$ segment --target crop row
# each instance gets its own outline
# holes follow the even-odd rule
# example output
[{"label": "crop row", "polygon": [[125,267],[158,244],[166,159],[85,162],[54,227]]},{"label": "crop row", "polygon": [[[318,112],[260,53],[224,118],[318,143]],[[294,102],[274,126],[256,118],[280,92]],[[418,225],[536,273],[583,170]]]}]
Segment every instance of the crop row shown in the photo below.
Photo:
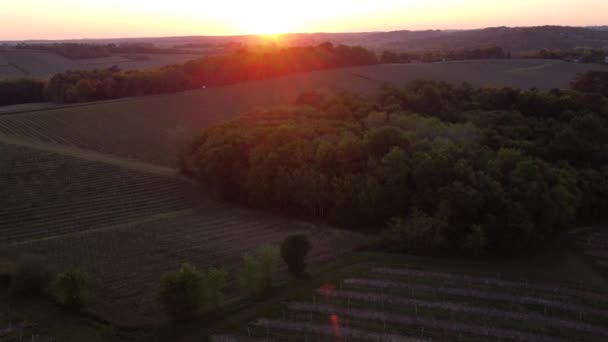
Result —
[{"label": "crop row", "polygon": [[337,328],[328,324],[322,324],[306,322],[298,322],[283,320],[278,320],[260,319],[255,322],[255,325],[268,329],[279,329],[293,331],[307,335],[318,335],[339,340],[361,340],[382,341],[405,342],[417,342],[426,341],[416,338],[404,336],[378,333],[350,328],[342,327]]},{"label": "crop row", "polygon": [[[348,236],[333,236],[329,230],[296,228],[288,221],[261,216],[246,210],[237,210],[218,206],[213,208],[202,207],[184,215],[159,219],[153,222],[139,223],[120,228],[103,231],[93,231],[73,236],[31,243],[21,246],[22,250],[47,256],[58,265],[85,269],[95,277],[98,290],[107,298],[128,310],[136,310],[143,313],[157,313],[155,294],[161,274],[173,270],[182,262],[192,263],[203,269],[211,265],[224,267],[235,276],[243,254],[251,251],[263,244],[279,244],[290,232],[297,231],[309,234],[314,247],[310,254],[310,262],[315,261],[331,252],[334,256],[341,251],[350,248]],[[235,277],[231,277],[230,286],[235,287]]]},{"label": "crop row", "polygon": [[419,291],[433,293],[438,293],[461,297],[471,297],[486,300],[490,300],[508,302],[512,303],[537,305],[545,307],[550,307],[577,314],[594,315],[606,318],[608,315],[608,311],[589,307],[584,305],[568,303],[563,301],[556,300],[552,300],[536,297],[503,294],[484,290],[455,288],[440,286],[433,286],[391,281],[364,279],[347,279],[343,282],[347,285],[358,287],[368,287],[380,289],[399,289],[411,291]]},{"label": "crop row", "polygon": [[[63,110],[5,116],[0,118],[0,133],[32,140],[77,147],[120,156],[139,159],[163,165],[173,165],[177,151],[177,142],[168,141],[179,137],[170,137],[167,132],[167,127],[173,127],[172,118],[164,113],[159,113],[155,116],[167,116],[160,119],[143,114],[117,116],[116,113],[109,113],[102,111],[93,113],[68,110]],[[149,144],[155,144],[152,149]]]},{"label": "crop row", "polygon": [[526,282],[509,280],[480,276],[470,276],[466,275],[440,272],[409,269],[401,268],[398,269],[394,268],[383,267],[379,268],[374,268],[373,272],[383,274],[437,280],[449,280],[450,283],[457,282],[474,285],[482,285],[503,288],[509,288],[539,291],[545,292],[560,296],[568,295],[569,296],[579,297],[594,301],[608,302],[608,296],[586,290],[582,290],[555,285],[550,285],[533,282]]},{"label": "crop row", "polygon": [[487,326],[471,325],[448,320],[429,319],[400,314],[390,313],[382,311],[375,311],[371,310],[346,308],[338,306],[323,304],[299,303],[291,303],[287,306],[290,310],[319,313],[318,314],[334,315],[354,318],[360,320],[368,321],[369,320],[397,324],[401,326],[420,326],[434,330],[446,330],[458,333],[463,333],[478,336],[493,338],[532,341],[558,341],[561,339],[521,331],[505,329]]},{"label": "crop row", "polygon": [[504,320],[512,320],[543,325],[561,329],[569,329],[594,334],[600,336],[608,336],[608,328],[597,326],[581,322],[552,317],[543,314],[532,312],[520,312],[494,308],[495,307],[479,307],[455,302],[443,301],[432,301],[380,294],[373,292],[362,292],[338,290],[332,293],[332,297],[349,300],[355,300],[367,303],[380,303],[397,307],[405,306],[425,308],[436,310],[441,310],[458,313],[472,314]]},{"label": "crop row", "polygon": [[51,236],[68,232],[92,229],[126,222],[143,217],[190,208],[199,202],[193,188],[180,180],[138,172],[101,163],[82,160],[19,146],[0,144],[0,151],[5,159],[0,168],[0,182],[4,192],[0,202],[0,228],[3,232],[0,243],[12,242]]}]

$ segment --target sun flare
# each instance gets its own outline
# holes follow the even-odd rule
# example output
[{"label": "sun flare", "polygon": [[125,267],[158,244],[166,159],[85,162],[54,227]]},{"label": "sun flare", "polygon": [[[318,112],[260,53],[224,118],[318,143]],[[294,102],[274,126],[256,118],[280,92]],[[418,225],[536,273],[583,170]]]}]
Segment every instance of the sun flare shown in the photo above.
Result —
[{"label": "sun flare", "polygon": [[298,15],[291,10],[287,9],[284,4],[278,1],[266,1],[262,2],[251,2],[242,10],[236,16],[236,23],[240,30],[251,34],[268,35],[275,35],[284,33],[295,32],[298,28],[299,20]]}]

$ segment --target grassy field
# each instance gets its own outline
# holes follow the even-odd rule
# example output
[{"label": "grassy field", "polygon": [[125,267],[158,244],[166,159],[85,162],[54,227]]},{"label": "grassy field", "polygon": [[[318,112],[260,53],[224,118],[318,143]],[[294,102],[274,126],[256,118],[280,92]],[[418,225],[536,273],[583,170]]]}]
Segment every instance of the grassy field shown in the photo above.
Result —
[{"label": "grassy field", "polygon": [[324,89],[332,91],[349,91],[372,95],[382,82],[401,84],[413,79],[428,78],[450,81],[465,80],[477,85],[504,85],[547,89],[555,87],[567,88],[570,80],[579,72],[591,69],[608,69],[608,67],[539,60],[494,60],[402,65],[382,65],[323,71],[294,75],[268,80],[249,82],[230,86],[204,89],[170,95],[136,98],[90,104],[15,115],[0,116],[0,132],[7,134],[66,144],[171,167],[175,166],[178,146],[208,125],[232,118],[243,111],[259,106],[265,106],[291,102],[303,91],[313,89]]},{"label": "grassy field", "polygon": [[29,77],[36,78],[47,79],[58,73],[69,70],[85,70],[109,68],[115,64],[124,70],[130,70],[154,68],[170,64],[179,64],[197,58],[197,55],[181,54],[149,54],[147,60],[137,61],[132,60],[120,55],[114,55],[109,57],[89,59],[73,60],[54,53],[39,51],[20,49],[0,49],[0,79],[6,78]]}]

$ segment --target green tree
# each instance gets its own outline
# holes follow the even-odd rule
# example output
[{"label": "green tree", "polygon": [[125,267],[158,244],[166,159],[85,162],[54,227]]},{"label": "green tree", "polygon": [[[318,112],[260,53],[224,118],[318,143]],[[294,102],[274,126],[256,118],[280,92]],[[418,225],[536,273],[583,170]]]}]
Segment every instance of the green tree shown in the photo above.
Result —
[{"label": "green tree", "polygon": [[463,241],[461,247],[462,250],[465,255],[476,257],[482,255],[485,251],[486,246],[487,248],[487,239],[483,225],[472,225],[469,232]]},{"label": "green tree", "polygon": [[279,252],[277,248],[269,245],[265,245],[257,248],[253,254],[246,254],[243,258],[243,265],[240,273],[239,282],[242,293],[251,296],[257,295],[271,289],[273,285],[273,278],[277,271],[279,259]]},{"label": "green tree", "polygon": [[224,299],[224,293],[226,286],[228,278],[228,272],[221,268],[209,267],[204,278],[204,290],[207,304],[210,309],[215,310],[219,310],[222,306]]},{"label": "green tree", "polygon": [[77,270],[69,270],[58,274],[53,282],[52,287],[55,298],[61,304],[73,310],[80,310],[85,307],[89,297],[90,278],[87,273]]},{"label": "green tree", "polygon": [[203,306],[204,276],[195,266],[188,264],[182,264],[177,271],[167,273],[162,277],[159,294],[161,307],[170,319],[175,322],[191,320],[199,315]]},{"label": "green tree", "polygon": [[287,237],[283,242],[281,246],[281,256],[287,266],[289,271],[296,277],[300,277],[306,272],[306,262],[305,260],[306,256],[311,249],[311,245],[307,236],[303,234],[295,234]]}]

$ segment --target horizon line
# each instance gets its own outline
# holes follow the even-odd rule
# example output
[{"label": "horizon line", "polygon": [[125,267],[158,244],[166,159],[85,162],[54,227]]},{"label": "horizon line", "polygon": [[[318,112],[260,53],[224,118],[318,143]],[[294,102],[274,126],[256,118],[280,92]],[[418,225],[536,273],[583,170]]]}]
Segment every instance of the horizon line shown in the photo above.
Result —
[{"label": "horizon line", "polygon": [[180,38],[221,38],[254,37],[274,36],[295,35],[335,34],[368,34],[379,33],[402,32],[448,31],[470,31],[500,28],[511,28],[509,29],[524,28],[553,27],[576,28],[584,28],[588,29],[605,27],[608,28],[608,24],[580,26],[549,24],[542,25],[522,26],[493,26],[459,29],[419,29],[415,30],[407,29],[388,30],[366,31],[328,31],[306,32],[290,32],[271,34],[257,34],[253,33],[245,34],[203,35],[179,35],[157,36],[126,36],[104,37],[63,38],[52,39],[40,38],[14,39],[4,40],[0,40],[0,43],[22,42],[33,41],[46,41],[50,42],[59,41],[75,41],[98,40],[138,39],[157,39]]}]

